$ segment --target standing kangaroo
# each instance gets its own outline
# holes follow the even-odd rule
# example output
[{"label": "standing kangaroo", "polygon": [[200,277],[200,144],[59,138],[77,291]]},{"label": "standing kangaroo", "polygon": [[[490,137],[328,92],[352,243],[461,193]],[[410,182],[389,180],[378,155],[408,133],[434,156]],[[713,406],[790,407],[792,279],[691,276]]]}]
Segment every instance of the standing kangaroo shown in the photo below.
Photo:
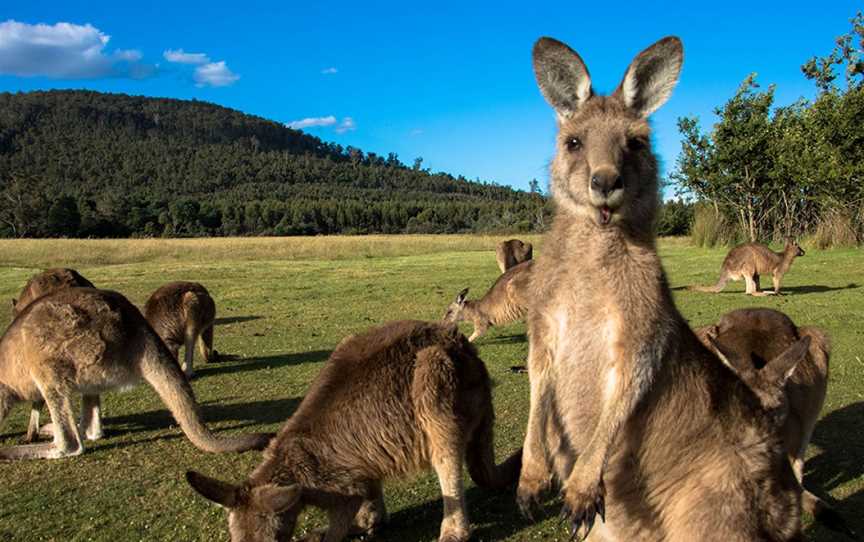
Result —
[{"label": "standing kangaroo", "polygon": [[[830,352],[830,340],[821,329],[814,327],[799,327],[784,313],[766,308],[737,309],[724,314],[717,323],[696,329],[695,333],[706,347],[712,350],[760,396],[776,394],[779,390],[777,384],[782,383],[773,378],[773,373],[764,369],[781,358],[781,354],[799,340],[806,337],[810,342],[807,354],[795,367],[791,375],[784,375],[783,400],[788,406],[786,414],[782,420],[782,432],[787,453],[799,484],[803,483],[805,454],[825,399],[827,389]],[[802,509],[831,528],[855,537],[842,517],[827,504],[812,493],[804,489],[802,485]]]},{"label": "standing kangaroo", "polygon": [[496,248],[496,261],[502,273],[519,264],[531,260],[533,256],[533,247],[530,242],[526,242],[516,239],[503,241],[498,244]]},{"label": "standing kangaroo", "polygon": [[462,321],[471,321],[475,329],[469,339],[471,343],[484,334],[489,327],[505,325],[523,318],[527,314],[530,279],[533,261],[529,260],[512,267],[498,277],[493,285],[481,299],[475,301],[467,300],[468,288],[463,289],[448,307],[443,318],[443,322],[454,323]]},{"label": "standing kangaroo", "polygon": [[[25,285],[17,300],[12,299],[12,315],[13,319],[35,300],[47,294],[63,288],[76,287],[94,287],[93,283],[79,274],[76,270],[67,268],[57,268],[46,270],[31,277]],[[32,402],[30,418],[26,434],[23,439],[23,443],[31,443],[38,438],[40,428],[39,424],[41,409],[45,402],[38,398]],[[95,404],[94,408],[99,408],[99,396],[90,396],[85,400],[90,404]]]},{"label": "standing kangaroo", "polygon": [[194,377],[193,362],[195,345],[197,340],[199,352],[205,362],[212,361],[213,352],[213,328],[216,310],[215,303],[207,290],[203,285],[193,282],[171,282],[157,289],[146,302],[144,314],[147,320],[178,360],[180,346],[184,346],[184,358],[182,368],[188,379]]},{"label": "standing kangaroo", "polygon": [[[575,537],[602,540],[696,541],[795,540],[800,538],[800,491],[777,428],[753,392],[700,343],[675,306],[657,251],[653,229],[659,205],[657,165],[650,148],[648,116],[666,102],[678,78],[683,59],[681,42],[668,36],[639,54],[629,66],[618,89],[608,97],[595,95],[583,60],[564,43],[542,37],[533,47],[534,69],[542,93],[558,114],[557,151],[551,165],[551,188],[557,214],[532,273],[529,315],[529,351],[530,407],[517,500],[527,513],[555,478],[562,486],[563,510]],[[597,515],[604,521],[592,529]]]},{"label": "standing kangaroo", "polygon": [[503,489],[518,478],[520,456],[518,452],[500,466],[494,465],[492,391],[487,371],[474,348],[454,326],[401,320],[343,340],[332,354],[298,408],[264,452],[264,460],[240,487],[189,472],[186,479],[201,495],[228,508],[231,541],[262,542],[291,539],[298,515],[307,504],[328,511],[329,528],[306,539],[339,542],[353,529],[368,531],[385,517],[381,481],[390,477],[401,477],[432,465],[438,476],[445,504],[439,542],[468,541],[470,530],[464,503],[462,466],[465,459],[471,478],[480,486]]},{"label": "standing kangaroo", "polygon": [[736,246],[728,253],[721,267],[720,278],[714,286],[692,286],[691,290],[714,293],[721,292],[729,280],[739,280],[743,278],[746,284],[746,293],[753,296],[764,296],[773,293],[766,291],[760,291],[760,275],[771,274],[774,288],[773,294],[779,294],[781,280],[791,266],[796,257],[804,256],[805,252],[796,241],[789,239],[786,243],[784,251],[779,253],[760,243],[748,243]]},{"label": "standing kangaroo", "polygon": [[[177,362],[135,306],[119,293],[87,288],[65,288],[40,298],[28,306],[12,323],[0,340],[0,423],[16,402],[44,399],[52,416],[53,443],[31,444],[0,449],[0,459],[55,458],[78,455],[84,451],[81,434],[92,440],[100,438],[102,434],[98,395],[106,391],[132,386],[142,379],[154,388],[194,445],[207,452],[241,451],[264,448],[272,435],[254,434],[223,438],[215,437],[202,421],[194,395]],[[74,393],[83,393],[81,427],[76,426],[71,404]]]}]

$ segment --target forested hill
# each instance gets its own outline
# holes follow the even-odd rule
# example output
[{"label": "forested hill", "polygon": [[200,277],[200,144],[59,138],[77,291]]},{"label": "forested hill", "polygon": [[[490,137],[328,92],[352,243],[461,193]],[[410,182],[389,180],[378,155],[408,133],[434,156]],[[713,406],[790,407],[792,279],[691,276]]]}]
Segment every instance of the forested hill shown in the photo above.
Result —
[{"label": "forested hill", "polygon": [[0,179],[3,201],[0,211],[0,235],[9,236],[250,235],[488,231],[493,230],[530,230],[542,226],[544,201],[541,196],[425,170],[417,159],[408,167],[394,153],[386,157],[326,142],[281,124],[208,103],[81,91],[50,91],[10,94],[0,92]]}]

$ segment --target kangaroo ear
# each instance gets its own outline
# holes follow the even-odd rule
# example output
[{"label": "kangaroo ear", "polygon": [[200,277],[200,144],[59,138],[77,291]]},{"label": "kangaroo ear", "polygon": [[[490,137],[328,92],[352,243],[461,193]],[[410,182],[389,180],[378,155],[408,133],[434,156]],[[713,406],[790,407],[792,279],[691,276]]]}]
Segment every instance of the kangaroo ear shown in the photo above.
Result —
[{"label": "kangaroo ear", "polygon": [[533,64],[536,78],[540,89],[546,100],[555,110],[559,117],[565,117],[572,114],[592,96],[591,80],[587,68],[579,55],[565,44],[552,38],[543,37],[536,42],[533,48]]},{"label": "kangaroo ear", "polygon": [[807,355],[811,342],[811,336],[804,336],[789,347],[782,353],[768,362],[762,371],[770,371],[767,376],[779,385],[784,385],[787,380],[791,377],[798,365]]},{"label": "kangaroo ear", "polygon": [[251,494],[251,502],[258,508],[274,514],[279,514],[291,507],[299,500],[302,492],[301,488],[298,484],[294,484],[287,486],[280,486],[273,484],[268,484],[254,488]]},{"label": "kangaroo ear", "polygon": [[465,288],[457,295],[456,299],[456,303],[459,304],[463,304],[465,301],[467,297],[469,290],[469,288]]},{"label": "kangaroo ear", "polygon": [[615,94],[621,97],[625,104],[643,117],[647,117],[666,102],[678,80],[683,61],[683,48],[680,39],[676,37],[666,37],[643,51],[633,60]]},{"label": "kangaroo ear", "polygon": [[736,354],[730,351],[726,351],[716,338],[716,326],[712,326],[705,332],[705,338],[708,342],[709,349],[711,349],[725,365],[741,378],[742,376],[735,362],[737,359]]},{"label": "kangaroo ear", "polygon": [[207,499],[227,508],[235,507],[238,504],[237,499],[239,488],[231,484],[214,479],[193,471],[186,471],[186,480],[191,485],[194,490]]},{"label": "kangaroo ear", "polygon": [[17,300],[13,298],[11,300],[11,304],[13,309],[15,308],[17,304]]}]

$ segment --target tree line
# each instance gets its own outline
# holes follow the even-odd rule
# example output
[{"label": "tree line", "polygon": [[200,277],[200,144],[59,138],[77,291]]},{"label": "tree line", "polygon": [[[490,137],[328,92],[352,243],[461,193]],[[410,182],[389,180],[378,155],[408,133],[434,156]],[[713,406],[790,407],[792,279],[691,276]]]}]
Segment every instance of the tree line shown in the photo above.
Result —
[{"label": "tree line", "polygon": [[277,123],[204,102],[161,99],[82,91],[46,91],[0,95],[0,237],[69,237],[303,235],[349,233],[444,233],[490,231],[538,231],[544,228],[551,210],[536,182],[531,193],[428,170],[417,157],[409,167],[393,152],[385,156],[331,143]]},{"label": "tree line", "polygon": [[709,132],[703,132],[697,118],[679,118],[678,127],[683,137],[681,151],[671,178],[679,186],[679,192],[698,201],[694,229],[701,237],[696,240],[707,244],[745,240],[778,241],[785,237],[810,235],[821,246],[860,244],[864,239],[864,17],[860,11],[851,21],[852,31],[837,38],[833,51],[826,56],[810,58],[801,68],[804,76],[816,85],[817,95],[813,101],[802,99],[788,106],[774,107],[774,85],[761,88],[754,74],[746,78],[732,97],[715,111],[719,119]]}]

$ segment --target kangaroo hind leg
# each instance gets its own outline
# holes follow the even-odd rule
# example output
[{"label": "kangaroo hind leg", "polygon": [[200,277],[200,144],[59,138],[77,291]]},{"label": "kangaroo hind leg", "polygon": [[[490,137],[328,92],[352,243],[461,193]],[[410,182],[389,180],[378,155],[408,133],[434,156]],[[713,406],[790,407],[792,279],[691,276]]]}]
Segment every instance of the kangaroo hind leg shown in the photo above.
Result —
[{"label": "kangaroo hind leg", "polygon": [[51,459],[79,455],[83,452],[84,448],[75,422],[71,404],[71,390],[62,386],[41,385],[37,381],[38,385],[47,405],[53,421],[54,437],[53,442],[14,446],[0,450],[0,459],[21,459],[44,458]]},{"label": "kangaroo hind leg", "polygon": [[433,346],[423,349],[418,353],[412,390],[417,418],[428,443],[430,461],[438,477],[443,499],[444,516],[440,528],[439,542],[465,542],[471,537],[465,503],[462,471],[465,452],[465,433],[453,408],[457,391],[454,381],[455,365],[453,361],[441,347]]}]

